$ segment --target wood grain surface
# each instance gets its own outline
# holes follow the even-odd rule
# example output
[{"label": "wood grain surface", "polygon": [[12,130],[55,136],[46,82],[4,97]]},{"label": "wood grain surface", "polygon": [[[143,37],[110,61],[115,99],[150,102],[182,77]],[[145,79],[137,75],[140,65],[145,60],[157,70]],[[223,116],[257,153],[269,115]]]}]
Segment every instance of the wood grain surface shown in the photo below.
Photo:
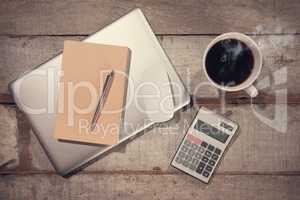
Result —
[{"label": "wood grain surface", "polygon": [[[300,137],[299,133],[300,107],[300,70],[299,66],[300,52],[300,2],[296,0],[251,0],[247,1],[233,0],[214,0],[210,1],[198,0],[173,1],[161,0],[122,0],[118,1],[96,0],[39,1],[35,0],[2,0],[0,6],[0,133],[6,140],[1,140],[0,163],[7,163],[0,167],[0,199],[164,199],[190,199],[194,198],[209,199],[264,199],[268,200],[299,199],[300,175]],[[56,174],[25,116],[14,104],[8,90],[8,83],[26,71],[34,68],[60,52],[66,39],[81,40],[133,9],[138,7],[142,9],[172,63],[193,97],[194,106],[178,111],[173,119],[165,123],[158,124],[128,143],[118,147],[79,173],[67,179],[61,177]],[[172,168],[169,164],[177,147],[198,109],[202,105],[221,113],[226,113],[228,117],[238,122],[240,126],[239,135],[226,153],[210,184],[206,185]],[[260,89],[260,96],[251,100],[244,92],[228,93],[224,94],[225,106],[222,102],[220,92],[208,84],[201,68],[203,52],[207,45],[216,35],[232,31],[247,33],[257,42],[263,54],[264,64],[262,72],[255,84]]]},{"label": "wood grain surface", "polygon": [[[299,76],[300,72],[298,65],[300,62],[300,36],[296,35],[292,36],[288,35],[284,36],[279,36],[252,36],[253,39],[257,41],[262,52],[263,52],[264,64],[262,72],[256,84],[259,86],[260,91],[274,95],[277,89],[283,88],[288,89],[289,95],[299,94],[300,90],[298,86],[300,82]],[[54,36],[22,37],[14,38],[3,36],[0,39],[1,44],[0,49],[0,94],[8,93],[8,83],[15,79],[21,74],[35,67],[56,55],[60,52],[63,47],[63,41],[68,39],[79,40],[84,37],[68,37]],[[159,39],[168,56],[191,94],[201,97],[214,97],[218,96],[218,91],[209,84],[202,70],[202,56],[207,45],[215,36],[160,36]]]},{"label": "wood grain surface", "polygon": [[204,184],[193,178],[186,175],[133,175],[120,174],[114,175],[92,174],[79,175],[66,179],[54,175],[42,174],[43,175],[17,176],[6,176],[0,179],[0,199],[42,199],[46,196],[48,200],[67,199],[77,200],[82,199],[134,199],[138,200],[143,199],[147,200],[158,199],[164,200],[181,199],[208,199],[212,200],[227,199],[235,200],[246,199],[277,200],[298,200],[300,193],[299,187],[300,179],[298,176],[268,176],[264,175],[260,176],[250,175],[233,176],[227,175],[216,175],[209,185]]},{"label": "wood grain surface", "polygon": [[225,32],[237,31],[252,34],[262,33],[265,34],[290,34],[299,33],[299,24],[298,20],[300,16],[299,10],[300,8],[299,2],[294,0],[250,0],[246,1],[234,0],[213,0],[209,1],[203,0],[170,1],[164,0],[135,0],[131,1],[127,0],[116,1],[106,0],[72,0],[62,1],[58,0],[50,1],[22,0],[2,0],[0,7],[0,34],[13,35],[88,35],[98,30],[133,9],[138,7],[142,9],[152,26],[156,34],[219,34]]},{"label": "wood grain surface", "polygon": [[[273,173],[296,174],[300,172],[300,136],[297,131],[298,127],[300,105],[245,105],[228,105],[224,108],[209,105],[209,108],[213,109],[219,112],[223,109],[232,112],[231,119],[238,122],[240,126],[239,135],[234,143],[229,149],[216,173],[249,173],[256,174]],[[97,172],[148,171],[158,171],[164,173],[177,172],[169,164],[177,147],[189,126],[198,108],[194,107],[186,110],[185,112],[178,112],[174,119],[166,123],[163,123],[137,138],[126,145],[122,145],[115,150],[84,170],[86,172]],[[22,145],[18,146],[21,153],[19,167],[15,170],[28,173],[54,172],[52,167],[36,138],[29,127],[23,114],[16,111],[16,119],[6,126],[16,127],[22,134],[18,141]],[[14,169],[0,172],[1,174],[14,173]],[[273,120],[273,122],[269,124],[262,122],[266,119]],[[7,105],[4,109],[15,109]],[[0,120],[6,118],[0,114]],[[288,116],[287,121],[284,120],[285,114]],[[14,124],[18,120],[19,124]]]}]

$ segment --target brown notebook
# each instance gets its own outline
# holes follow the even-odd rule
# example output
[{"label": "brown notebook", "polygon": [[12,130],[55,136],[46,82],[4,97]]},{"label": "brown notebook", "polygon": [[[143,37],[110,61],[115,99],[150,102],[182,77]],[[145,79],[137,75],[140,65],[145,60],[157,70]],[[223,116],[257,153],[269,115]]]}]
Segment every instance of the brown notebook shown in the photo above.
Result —
[{"label": "brown notebook", "polygon": [[[119,138],[119,132],[122,125],[122,119],[124,111],[123,106],[126,99],[127,79],[128,69],[130,56],[130,52],[127,47],[123,47],[72,41],[65,41],[64,46],[62,64],[62,71],[59,88],[58,99],[58,107],[54,135],[56,139],[87,143],[111,145],[117,143]],[[103,87],[106,75],[114,69],[114,77],[109,91],[95,128],[92,132],[90,127]]]}]

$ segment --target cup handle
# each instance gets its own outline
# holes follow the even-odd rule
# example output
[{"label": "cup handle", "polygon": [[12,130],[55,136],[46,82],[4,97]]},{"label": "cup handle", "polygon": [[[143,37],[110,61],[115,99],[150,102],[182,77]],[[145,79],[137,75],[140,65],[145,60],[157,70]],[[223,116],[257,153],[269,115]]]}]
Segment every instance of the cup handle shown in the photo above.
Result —
[{"label": "cup handle", "polygon": [[249,87],[245,89],[245,92],[252,98],[256,97],[258,94],[258,90],[252,85],[250,86]]}]

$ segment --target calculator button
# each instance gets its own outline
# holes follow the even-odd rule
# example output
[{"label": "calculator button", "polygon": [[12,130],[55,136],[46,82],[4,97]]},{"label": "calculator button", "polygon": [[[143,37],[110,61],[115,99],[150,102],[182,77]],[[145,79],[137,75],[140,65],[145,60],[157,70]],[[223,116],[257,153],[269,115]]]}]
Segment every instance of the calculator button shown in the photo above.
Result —
[{"label": "calculator button", "polygon": [[199,161],[198,159],[194,158],[192,161],[193,166],[194,165],[198,165]]},{"label": "calculator button", "polygon": [[190,166],[189,165],[189,162],[185,160],[185,161],[182,162],[182,165],[186,167]]},{"label": "calculator button", "polygon": [[204,177],[208,177],[209,176],[209,172],[205,171],[204,170],[203,175]]},{"label": "calculator button", "polygon": [[207,165],[205,169],[210,172],[212,171],[212,167],[208,165]]},{"label": "calculator button", "polygon": [[207,163],[209,159],[208,158],[204,156],[202,159],[203,162]]},{"label": "calculator button", "polygon": [[191,142],[186,140],[187,141],[184,145],[185,147],[189,148],[193,145],[192,144]]},{"label": "calculator button", "polygon": [[188,147],[189,146],[191,145],[190,141],[186,140],[184,141],[184,145]]},{"label": "calculator button", "polygon": [[215,153],[219,155],[221,154],[221,150],[218,148],[216,148]]},{"label": "calculator button", "polygon": [[208,158],[209,157],[213,154],[209,151],[206,151],[205,154]]},{"label": "calculator button", "polygon": [[195,171],[197,167],[195,166],[197,165],[189,165],[189,169],[193,170],[194,171]]},{"label": "calculator button", "polygon": [[191,148],[188,152],[189,156],[191,156],[191,157],[195,155],[196,152],[192,149]]},{"label": "calculator button", "polygon": [[207,150],[214,151],[215,147],[213,145],[209,145],[208,148],[209,149]]},{"label": "calculator button", "polygon": [[196,158],[200,160],[202,157],[203,156],[199,153],[196,153],[195,155],[195,159]]},{"label": "calculator button", "polygon": [[206,148],[208,144],[207,143],[203,141],[201,144],[202,147]]},{"label": "calculator button", "polygon": [[202,155],[205,151],[205,148],[201,147],[199,151]]},{"label": "calculator button", "polygon": [[191,134],[188,134],[186,138],[192,143],[196,144],[200,144],[202,141],[202,140],[195,136]]},{"label": "calculator button", "polygon": [[192,144],[191,148],[195,150],[197,150],[198,146],[197,144]]},{"label": "calculator button", "polygon": [[187,162],[191,162],[192,161],[192,157],[188,155],[185,157],[185,159]]},{"label": "calculator button", "polygon": [[178,156],[183,158],[184,157],[187,155],[182,151],[181,150],[178,154]]},{"label": "calculator button", "polygon": [[200,151],[202,148],[199,144],[197,147],[197,151]]},{"label": "calculator button", "polygon": [[175,161],[180,164],[183,162],[183,159],[179,157],[176,157]]},{"label": "calculator button", "polygon": [[181,146],[181,151],[186,152],[188,151],[188,148],[185,146]]},{"label": "calculator button", "polygon": [[205,163],[200,162],[200,163],[197,168],[196,172],[200,174],[201,174],[205,166]]},{"label": "calculator button", "polygon": [[208,164],[212,166],[216,165],[215,164],[215,161],[211,160],[209,160]]},{"label": "calculator button", "polygon": [[219,156],[215,154],[213,154],[212,157],[213,160],[217,161],[217,160]]}]

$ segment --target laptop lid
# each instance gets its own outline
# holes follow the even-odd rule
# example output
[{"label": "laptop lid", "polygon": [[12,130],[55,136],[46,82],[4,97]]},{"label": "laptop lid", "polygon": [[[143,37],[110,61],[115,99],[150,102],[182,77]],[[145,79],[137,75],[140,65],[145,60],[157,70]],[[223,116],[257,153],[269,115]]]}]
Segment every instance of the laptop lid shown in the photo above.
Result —
[{"label": "laptop lid", "polygon": [[[189,96],[185,88],[153,33],[146,19],[140,9],[135,9],[110,25],[92,35],[83,41],[98,43],[125,46],[129,47],[132,55],[130,66],[126,103],[127,107],[125,111],[124,122],[125,126],[124,131],[121,131],[119,141],[117,145],[125,141],[155,123],[165,121],[171,119],[175,111],[189,103]],[[40,66],[11,83],[10,87],[17,105],[27,116],[32,125],[34,131],[57,172],[62,175],[66,175],[79,168],[87,163],[115,146],[93,145],[87,145],[58,141],[53,138],[53,132],[55,120],[57,93],[61,61],[62,55],[58,55]],[[160,98],[155,99],[133,98],[139,95],[156,93],[159,88]],[[142,88],[140,87],[146,82],[156,87],[151,88],[147,87]],[[164,100],[164,106],[158,107],[163,98]],[[152,109],[157,112],[144,112]],[[140,88],[137,92],[136,88]]]}]

